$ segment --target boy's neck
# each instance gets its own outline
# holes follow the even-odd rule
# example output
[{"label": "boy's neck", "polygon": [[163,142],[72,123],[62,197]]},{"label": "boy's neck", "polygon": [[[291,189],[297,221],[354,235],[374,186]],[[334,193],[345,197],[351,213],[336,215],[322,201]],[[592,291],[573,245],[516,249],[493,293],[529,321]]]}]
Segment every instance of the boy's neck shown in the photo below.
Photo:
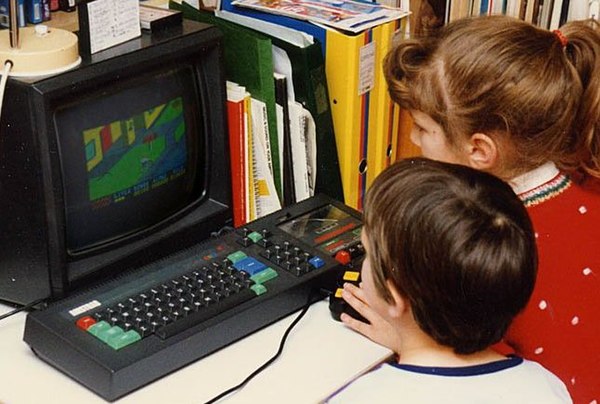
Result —
[{"label": "boy's neck", "polygon": [[417,330],[422,332],[403,333],[401,340],[400,354],[398,360],[398,364],[406,364],[431,367],[463,367],[484,364],[506,359],[506,357],[496,352],[490,348],[471,354],[465,355],[460,355],[455,353],[452,348],[441,345],[436,342],[420,330]]}]

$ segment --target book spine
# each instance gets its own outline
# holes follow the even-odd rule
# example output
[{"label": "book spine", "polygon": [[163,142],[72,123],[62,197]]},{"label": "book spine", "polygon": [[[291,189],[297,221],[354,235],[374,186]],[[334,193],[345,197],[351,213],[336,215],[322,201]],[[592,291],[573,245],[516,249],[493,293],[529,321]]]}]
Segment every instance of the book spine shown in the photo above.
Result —
[{"label": "book spine", "polygon": [[232,191],[232,197],[234,226],[238,227],[245,224],[245,196],[246,192],[245,181],[245,167],[246,163],[245,154],[244,134],[245,130],[244,105],[243,100],[236,101],[228,100],[227,107],[230,155]]}]

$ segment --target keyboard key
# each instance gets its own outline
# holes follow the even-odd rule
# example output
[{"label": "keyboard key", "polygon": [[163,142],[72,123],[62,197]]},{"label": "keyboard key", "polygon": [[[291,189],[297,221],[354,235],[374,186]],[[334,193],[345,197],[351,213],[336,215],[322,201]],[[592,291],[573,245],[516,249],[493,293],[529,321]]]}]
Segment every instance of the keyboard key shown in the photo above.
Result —
[{"label": "keyboard key", "polygon": [[121,327],[117,326],[113,326],[108,329],[104,329],[97,333],[95,336],[99,339],[106,343],[107,343],[109,339],[116,337],[124,333],[124,331]]},{"label": "keyboard key", "polygon": [[234,264],[234,267],[240,271],[246,272],[250,275],[253,275],[265,269],[266,265],[259,261],[251,257],[247,257]]},{"label": "keyboard key", "polygon": [[255,243],[256,243],[262,239],[263,237],[260,233],[256,232],[251,232],[247,237],[253,241]]},{"label": "keyboard key", "polygon": [[133,330],[128,331],[123,333],[112,337],[107,341],[107,344],[116,350],[122,349],[122,348],[142,339],[139,333]]},{"label": "keyboard key", "polygon": [[269,267],[268,267],[264,269],[264,270],[253,275],[250,279],[254,281],[255,283],[260,284],[264,283],[278,276],[278,274],[276,271]]},{"label": "keyboard key", "polygon": [[265,286],[261,284],[256,284],[252,286],[251,289],[257,296],[261,295],[267,292],[267,290]]},{"label": "keyboard key", "polygon": [[111,328],[111,325],[107,322],[103,320],[102,320],[91,326],[87,329],[87,332],[97,337],[100,333],[102,333]]},{"label": "keyboard key", "polygon": [[91,326],[96,323],[96,319],[90,316],[84,316],[76,321],[76,323],[77,327],[85,331]]},{"label": "keyboard key", "polygon": [[321,258],[317,256],[310,258],[309,262],[313,267],[317,269],[322,267],[325,265],[325,261]]},{"label": "keyboard key", "polygon": [[166,339],[203,322],[221,313],[239,305],[251,299],[257,295],[249,289],[245,289],[224,299],[218,304],[211,304],[210,306],[201,308],[197,311],[189,313],[187,316],[177,321],[163,327],[156,331],[156,335],[163,339]]}]

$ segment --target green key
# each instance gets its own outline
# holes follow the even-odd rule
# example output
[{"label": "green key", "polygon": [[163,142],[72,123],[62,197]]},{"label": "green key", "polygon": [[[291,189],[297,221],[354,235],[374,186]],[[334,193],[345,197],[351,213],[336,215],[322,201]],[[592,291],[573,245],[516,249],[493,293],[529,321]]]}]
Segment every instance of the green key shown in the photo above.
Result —
[{"label": "green key", "polygon": [[118,326],[114,326],[106,330],[100,332],[95,336],[104,342],[107,343],[109,339],[110,339],[123,334],[124,330]]},{"label": "green key", "polygon": [[265,286],[257,283],[251,286],[250,289],[254,291],[254,293],[258,296],[262,294],[267,292],[267,290]]},{"label": "green key", "polygon": [[263,238],[261,234],[257,232],[251,232],[247,237],[251,239],[255,244]]},{"label": "green key", "polygon": [[110,324],[103,320],[102,320],[90,326],[86,331],[97,337],[101,333],[106,331],[111,328]]},{"label": "green key", "polygon": [[141,340],[141,336],[137,332],[133,330],[129,330],[129,331],[113,336],[108,339],[107,344],[113,348],[113,349],[118,350],[135,342]]},{"label": "green key", "polygon": [[278,276],[278,274],[276,271],[269,267],[268,267],[263,270],[262,271],[257,273],[249,278],[255,282],[255,283],[260,284],[264,283]]},{"label": "green key", "polygon": [[235,252],[228,255],[227,257],[231,262],[235,264],[235,263],[244,258],[246,258],[246,254],[242,251],[239,251],[239,250]]}]

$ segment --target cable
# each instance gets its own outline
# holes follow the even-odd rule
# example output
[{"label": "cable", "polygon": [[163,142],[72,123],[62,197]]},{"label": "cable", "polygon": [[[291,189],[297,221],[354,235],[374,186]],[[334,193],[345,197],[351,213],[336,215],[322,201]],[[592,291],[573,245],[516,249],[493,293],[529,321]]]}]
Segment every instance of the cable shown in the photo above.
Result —
[{"label": "cable", "polygon": [[0,321],[15,314],[22,311],[27,310],[35,306],[40,303],[44,302],[47,299],[40,299],[20,307],[2,315],[0,315]]},{"label": "cable", "polygon": [[245,378],[241,383],[222,392],[205,403],[206,404],[212,404],[224,397],[246,385],[251,380],[275,361],[281,354],[288,336],[291,331],[307,312],[311,304],[314,293],[314,291],[309,294],[307,301],[299,314],[289,326],[284,333],[280,342],[278,350],[271,358]]},{"label": "cable", "polygon": [[13,62],[9,60],[6,60],[0,81],[0,115],[2,110],[2,105],[4,97],[4,93],[10,70],[13,66]]},{"label": "cable", "polygon": [[234,228],[230,226],[225,226],[223,227],[217,231],[210,234],[212,238],[217,238],[224,234],[229,233],[235,231],[235,228]]}]

